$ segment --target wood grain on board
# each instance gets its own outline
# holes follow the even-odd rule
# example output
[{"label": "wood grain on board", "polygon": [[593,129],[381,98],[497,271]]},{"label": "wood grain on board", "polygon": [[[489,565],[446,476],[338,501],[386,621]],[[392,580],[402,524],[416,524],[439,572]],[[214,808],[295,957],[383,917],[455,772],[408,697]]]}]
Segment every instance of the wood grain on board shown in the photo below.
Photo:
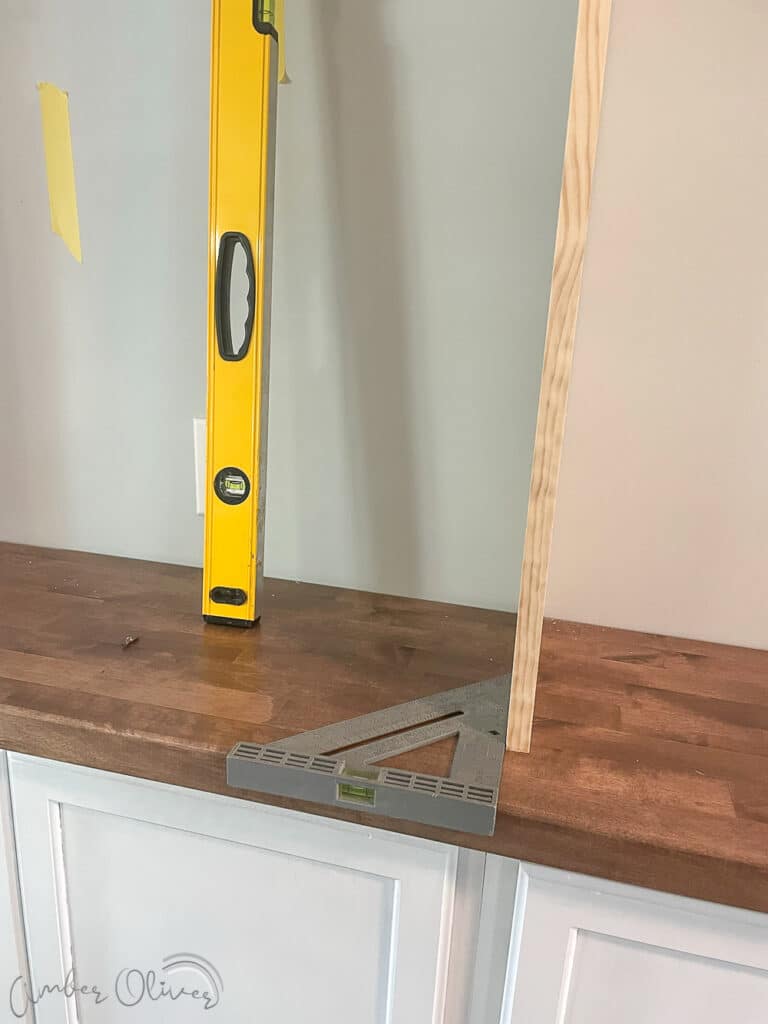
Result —
[{"label": "wood grain on board", "polygon": [[509,750],[528,751],[530,747],[557,486],[562,451],[577,318],[599,125],[611,7],[611,0],[580,0],[558,224],[535,441],[520,588],[516,646],[506,744]]},{"label": "wood grain on board", "polygon": [[[225,754],[239,740],[266,742],[504,672],[511,658],[514,617],[509,614],[276,580],[267,581],[263,622],[252,631],[204,625],[199,613],[201,574],[196,569],[2,543],[0,550],[0,748],[353,821],[662,890],[768,912],[768,652],[550,621],[544,631],[533,752],[506,755],[495,836],[479,837],[227,788]],[[443,773],[445,751],[436,746],[409,754],[410,768]]]}]

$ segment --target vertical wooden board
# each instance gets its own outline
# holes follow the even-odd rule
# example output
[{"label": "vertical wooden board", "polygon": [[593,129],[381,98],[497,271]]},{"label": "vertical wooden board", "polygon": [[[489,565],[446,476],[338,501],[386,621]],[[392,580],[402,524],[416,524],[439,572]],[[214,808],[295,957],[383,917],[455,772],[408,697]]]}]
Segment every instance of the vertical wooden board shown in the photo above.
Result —
[{"label": "vertical wooden board", "polygon": [[563,443],[566,412],[591,197],[592,177],[596,153],[611,7],[611,0],[580,0],[573,74],[554,262],[524,548],[507,738],[507,749],[529,751],[531,734],[558,477]]}]

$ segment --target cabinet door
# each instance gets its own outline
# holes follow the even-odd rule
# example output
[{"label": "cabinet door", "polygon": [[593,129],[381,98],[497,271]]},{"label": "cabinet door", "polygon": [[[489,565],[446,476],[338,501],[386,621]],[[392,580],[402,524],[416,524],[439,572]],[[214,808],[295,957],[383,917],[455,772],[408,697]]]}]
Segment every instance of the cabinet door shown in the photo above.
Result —
[{"label": "cabinet door", "polygon": [[[123,1022],[266,1021],[288,1024],[429,1024],[442,1020],[458,858],[455,848],[326,819],[18,755],[9,755],[20,874],[30,963],[29,994],[37,1000],[36,1024],[109,1024]],[[19,986],[16,1006],[23,1006],[24,990]]]},{"label": "cabinet door", "polygon": [[[13,824],[8,777],[7,757],[4,751],[0,751],[0,1007],[0,1020],[7,1020],[7,998],[16,978],[26,973],[26,955],[20,906],[14,842]],[[19,1019],[25,1020],[32,1024],[33,1018],[31,1008],[28,1013],[20,1015]]]},{"label": "cabinet door", "polygon": [[740,1024],[764,1024],[768,1017],[768,919],[762,915],[523,864],[519,871],[506,992],[502,1020],[507,1024],[676,1024],[687,1021],[708,1024],[736,1021]]}]

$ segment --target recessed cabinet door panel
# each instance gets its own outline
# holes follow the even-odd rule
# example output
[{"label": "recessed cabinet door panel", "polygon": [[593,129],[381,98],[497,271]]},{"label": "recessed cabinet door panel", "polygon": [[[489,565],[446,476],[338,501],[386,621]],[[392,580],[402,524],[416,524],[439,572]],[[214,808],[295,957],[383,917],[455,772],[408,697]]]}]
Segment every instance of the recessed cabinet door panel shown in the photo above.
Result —
[{"label": "recessed cabinet door panel", "polygon": [[441,1019],[457,857],[451,847],[187,790],[11,755],[11,766],[20,872],[31,965],[28,987],[17,989],[17,1006],[36,998],[37,1024],[120,1024],[126,1022],[268,1021],[284,1024],[430,1024]]},{"label": "recessed cabinet door panel", "polygon": [[767,916],[523,864],[520,868],[503,1021],[515,1024],[673,1024],[687,1021],[708,1024],[736,1021],[740,1024],[763,1024],[768,1018],[768,920]]},{"label": "recessed cabinet door panel", "polygon": [[[351,1020],[376,1021],[386,1004],[396,880],[311,859],[311,850],[305,857],[268,850],[75,807],[62,806],[62,827],[72,945],[85,978],[120,980],[117,996],[132,1005],[145,987],[140,974],[188,951],[196,951],[218,969],[226,995],[237,993],[238,1005],[255,1007],[267,1019],[332,1021],[340,1015],[340,990],[345,988],[344,1007]],[[164,1007],[162,1021],[187,1022],[191,1008],[183,998]],[[81,999],[81,1022],[102,1021],[104,1014]],[[206,982],[204,970],[171,972],[169,981],[186,979]],[[114,1020],[131,1019],[127,1009],[121,1015],[115,998]]]},{"label": "recessed cabinet door panel", "polygon": [[646,1024],[677,1024],[681,1021],[722,1022],[732,1020],[734,1011],[739,1024],[764,1024],[768,1007],[768,972],[724,961],[594,933],[580,929],[575,936],[572,965],[572,976],[566,1003],[568,1024]]}]

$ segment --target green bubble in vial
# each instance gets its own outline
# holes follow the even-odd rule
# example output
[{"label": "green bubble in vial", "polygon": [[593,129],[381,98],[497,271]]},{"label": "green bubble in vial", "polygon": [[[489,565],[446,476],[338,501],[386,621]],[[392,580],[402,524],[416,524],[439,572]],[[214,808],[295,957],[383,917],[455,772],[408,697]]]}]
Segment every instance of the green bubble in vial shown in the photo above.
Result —
[{"label": "green bubble in vial", "polygon": [[359,786],[349,783],[339,783],[337,786],[337,799],[341,801],[356,803],[372,806],[375,806],[375,790],[373,787]]},{"label": "green bubble in vial", "polygon": [[260,0],[257,7],[257,20],[264,23],[275,25],[276,21],[276,13],[274,0]]}]

